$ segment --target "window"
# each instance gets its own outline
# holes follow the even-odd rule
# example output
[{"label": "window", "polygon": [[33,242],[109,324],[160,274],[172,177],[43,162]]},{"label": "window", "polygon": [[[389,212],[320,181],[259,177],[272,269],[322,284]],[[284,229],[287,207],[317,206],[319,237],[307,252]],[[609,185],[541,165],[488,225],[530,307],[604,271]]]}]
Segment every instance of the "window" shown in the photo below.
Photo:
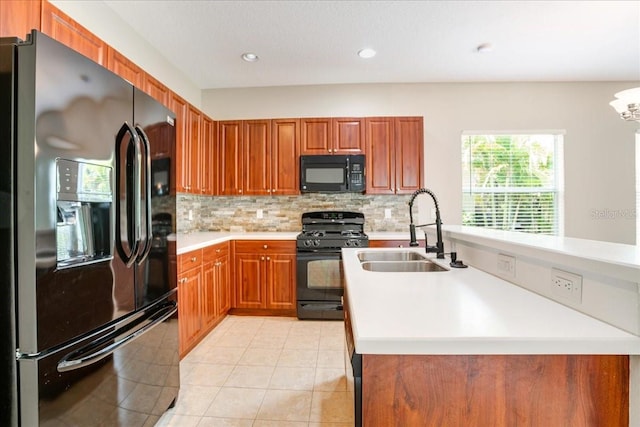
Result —
[{"label": "window", "polygon": [[636,220],[636,245],[640,246],[640,130],[636,132],[636,148],[635,152],[636,160],[636,208],[634,213]]},{"label": "window", "polygon": [[524,134],[504,133],[465,133],[462,138],[462,184],[463,202],[462,225],[478,226],[503,230],[556,235],[562,235],[563,175],[562,142],[563,138],[560,132]]}]

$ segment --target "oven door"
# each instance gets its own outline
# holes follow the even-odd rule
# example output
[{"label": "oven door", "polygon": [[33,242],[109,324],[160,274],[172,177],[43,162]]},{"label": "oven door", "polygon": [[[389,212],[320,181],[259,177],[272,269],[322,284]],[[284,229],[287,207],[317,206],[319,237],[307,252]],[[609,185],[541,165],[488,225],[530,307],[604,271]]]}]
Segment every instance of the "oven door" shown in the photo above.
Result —
[{"label": "oven door", "polygon": [[343,294],[343,276],[341,255],[340,251],[322,252],[311,251],[307,252],[299,251],[297,255],[297,281],[298,319],[343,319],[341,298]]}]

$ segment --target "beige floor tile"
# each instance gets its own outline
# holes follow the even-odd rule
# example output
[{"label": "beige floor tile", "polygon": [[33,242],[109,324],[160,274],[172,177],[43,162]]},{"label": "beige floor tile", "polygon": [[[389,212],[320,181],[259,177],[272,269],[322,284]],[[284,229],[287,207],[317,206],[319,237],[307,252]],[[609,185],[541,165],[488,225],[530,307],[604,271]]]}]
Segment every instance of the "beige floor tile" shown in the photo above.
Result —
[{"label": "beige floor tile", "polygon": [[203,417],[197,426],[198,427],[252,427],[253,423],[253,419],[235,419],[227,418],[207,417]]},{"label": "beige floor tile", "polygon": [[318,355],[318,350],[307,350],[287,349],[283,349],[278,360],[277,366],[296,367],[316,367]]},{"label": "beige floor tile", "polygon": [[319,336],[322,329],[322,323],[314,321],[298,321],[291,325],[291,327],[289,331],[289,335],[296,335]]},{"label": "beige floor tile", "polygon": [[320,341],[320,335],[308,334],[310,335],[293,335],[289,334],[284,344],[284,349],[316,350],[318,350]]},{"label": "beige floor tile", "polygon": [[237,333],[232,331],[229,331],[211,343],[215,347],[248,347],[256,334]]},{"label": "beige floor tile", "polygon": [[274,349],[256,348],[248,347],[238,362],[239,365],[266,366],[276,366],[281,353],[281,349]]},{"label": "beige floor tile", "polygon": [[353,413],[354,409],[348,392],[330,392],[314,391],[312,401],[312,405],[310,417],[310,421],[319,422],[330,422],[353,423],[354,417]]},{"label": "beige floor tile", "polygon": [[312,398],[312,392],[308,391],[278,390],[267,390],[264,399],[257,416],[256,419],[261,420],[286,421],[303,421],[308,422],[310,414]]},{"label": "beige floor tile", "polygon": [[347,391],[347,380],[345,374],[344,369],[326,368],[317,368],[316,373],[314,391],[324,391],[328,392],[337,391]]},{"label": "beige floor tile", "polygon": [[324,422],[320,423],[314,422],[310,422],[307,427],[353,427],[354,423],[353,422],[343,423],[326,423]]},{"label": "beige floor tile", "polygon": [[196,416],[182,415],[169,413],[166,413],[159,421],[155,427],[197,427],[202,417]]},{"label": "beige floor tile", "polygon": [[181,377],[181,385],[223,386],[225,382],[232,372],[235,366],[231,365],[216,364],[198,363],[199,364],[194,364],[187,375]]},{"label": "beige floor tile", "polygon": [[245,347],[228,347],[208,346],[198,348],[189,354],[191,362],[202,363],[225,364],[237,364],[245,352]]},{"label": "beige floor tile", "polygon": [[174,413],[177,414],[184,415],[203,416],[214,400],[221,387],[199,386],[189,386],[187,387],[182,387],[178,395],[178,399],[174,408]]},{"label": "beige floor tile", "polygon": [[262,403],[266,390],[262,389],[255,389],[228,387],[223,387],[218,393],[210,406],[204,415],[212,417],[227,418],[253,419],[255,418]]},{"label": "beige floor tile", "polygon": [[345,365],[345,354],[344,350],[325,350],[322,349],[318,351],[317,368],[329,368],[344,369]]},{"label": "beige floor tile", "polygon": [[344,336],[334,335],[321,335],[319,343],[319,348],[323,350],[344,350],[345,344],[345,340]]},{"label": "beige floor tile", "polygon": [[266,389],[268,385],[274,370],[274,367],[266,366],[251,366],[237,365],[232,371],[224,385],[227,387],[234,387],[257,388]]},{"label": "beige floor tile", "polygon": [[314,389],[315,381],[315,368],[276,367],[269,384],[269,389],[300,390],[306,390],[311,391]]},{"label": "beige floor tile", "polygon": [[284,335],[258,334],[252,339],[252,340],[249,344],[248,348],[257,348],[278,349],[282,349],[288,336]]},{"label": "beige floor tile", "polygon": [[307,422],[287,421],[256,420],[251,427],[306,427],[308,426]]}]

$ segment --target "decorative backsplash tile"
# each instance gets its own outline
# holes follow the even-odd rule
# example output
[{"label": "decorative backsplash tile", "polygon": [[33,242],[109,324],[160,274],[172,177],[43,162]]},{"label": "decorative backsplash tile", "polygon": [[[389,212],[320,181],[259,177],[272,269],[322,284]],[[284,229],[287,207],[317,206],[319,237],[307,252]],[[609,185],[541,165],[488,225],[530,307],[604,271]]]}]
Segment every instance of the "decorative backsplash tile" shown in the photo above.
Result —
[{"label": "decorative backsplash tile", "polygon": [[[248,231],[254,232],[277,231],[297,231],[301,229],[300,219],[302,213],[319,210],[336,210],[357,211],[365,213],[365,231],[407,231],[409,222],[408,202],[411,195],[389,196],[379,196],[345,193],[335,194],[309,193],[295,196],[205,196],[182,194],[177,195],[177,231],[185,233],[200,231],[231,231],[235,232]],[[390,212],[390,218],[384,218],[387,208]],[[262,218],[258,218],[258,210],[262,210]],[[192,220],[188,219],[191,210]]]}]

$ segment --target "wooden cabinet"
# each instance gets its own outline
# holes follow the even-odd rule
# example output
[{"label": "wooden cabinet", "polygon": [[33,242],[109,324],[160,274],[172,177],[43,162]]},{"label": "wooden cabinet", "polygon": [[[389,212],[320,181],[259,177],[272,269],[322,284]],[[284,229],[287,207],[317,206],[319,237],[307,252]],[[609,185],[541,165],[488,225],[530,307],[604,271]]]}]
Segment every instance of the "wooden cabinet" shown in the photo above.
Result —
[{"label": "wooden cabinet", "polygon": [[242,145],[243,149],[242,164],[243,175],[242,188],[242,194],[249,195],[287,195],[299,193],[298,177],[299,171],[299,148],[298,137],[299,121],[295,119],[278,119],[276,120],[253,120],[243,121],[243,138]]},{"label": "wooden cabinet", "polygon": [[41,26],[41,1],[9,0],[2,0],[0,3],[0,37],[17,37],[23,40],[26,40],[26,35],[30,33],[32,29],[40,30]]},{"label": "wooden cabinet", "polygon": [[202,194],[201,169],[200,157],[202,150],[201,127],[203,117],[200,111],[190,104],[187,109],[186,129],[185,140],[183,144],[183,155],[181,161],[181,171],[180,178],[182,182],[184,190],[189,193],[198,194]]},{"label": "wooden cabinet", "polygon": [[242,122],[238,120],[232,121],[218,121],[218,146],[217,151],[218,155],[219,179],[218,177],[219,189],[219,194],[224,195],[235,195],[242,194],[242,178],[243,174],[242,165],[243,141]]},{"label": "wooden cabinet", "polygon": [[43,33],[64,44],[101,65],[106,65],[107,48],[107,44],[47,1],[42,1],[41,29]]},{"label": "wooden cabinet", "polygon": [[170,102],[170,108],[176,115],[175,123],[176,135],[176,152],[174,165],[172,165],[172,170],[173,174],[176,178],[176,191],[181,192],[187,192],[183,176],[184,173],[183,166],[185,156],[189,156],[189,151],[185,149],[185,146],[187,134],[187,118],[188,104],[183,98],[172,92]]},{"label": "wooden cabinet", "polygon": [[171,93],[170,89],[149,74],[145,73],[144,78],[144,85],[142,89],[148,94],[162,104],[169,108],[170,104]]},{"label": "wooden cabinet", "polygon": [[178,256],[178,290],[179,320],[180,354],[183,356],[192,348],[197,344],[202,327],[201,304],[203,282],[202,269],[202,250],[198,250],[187,253]]},{"label": "wooden cabinet", "polygon": [[[409,239],[405,240],[369,240],[369,247],[374,248],[382,248],[386,247],[395,248],[409,248],[410,240]],[[407,229],[407,234],[409,234],[408,231]]]},{"label": "wooden cabinet", "polygon": [[291,315],[295,314],[296,303],[295,284],[296,262],[295,241],[235,241],[235,294],[234,309],[262,309],[284,311]]},{"label": "wooden cabinet", "polygon": [[301,154],[308,155],[349,154],[363,154],[365,151],[364,127],[362,118],[303,118],[301,121]]},{"label": "wooden cabinet", "polygon": [[203,249],[189,252],[178,256],[178,293],[180,336],[180,355],[184,356],[218,323],[224,318],[230,307],[230,288],[229,243],[226,242],[210,246]]},{"label": "wooden cabinet", "polygon": [[201,194],[210,195],[214,195],[218,194],[218,173],[217,150],[217,122],[206,116],[203,115],[201,129],[201,142],[199,152],[199,165]]},{"label": "wooden cabinet", "polygon": [[129,82],[138,88],[143,88],[145,72],[134,63],[113,48],[107,48],[107,56],[106,67],[113,72]]},{"label": "wooden cabinet", "polygon": [[409,194],[422,187],[423,155],[423,117],[379,117],[365,119],[366,131],[367,154],[366,189],[367,194]]}]

